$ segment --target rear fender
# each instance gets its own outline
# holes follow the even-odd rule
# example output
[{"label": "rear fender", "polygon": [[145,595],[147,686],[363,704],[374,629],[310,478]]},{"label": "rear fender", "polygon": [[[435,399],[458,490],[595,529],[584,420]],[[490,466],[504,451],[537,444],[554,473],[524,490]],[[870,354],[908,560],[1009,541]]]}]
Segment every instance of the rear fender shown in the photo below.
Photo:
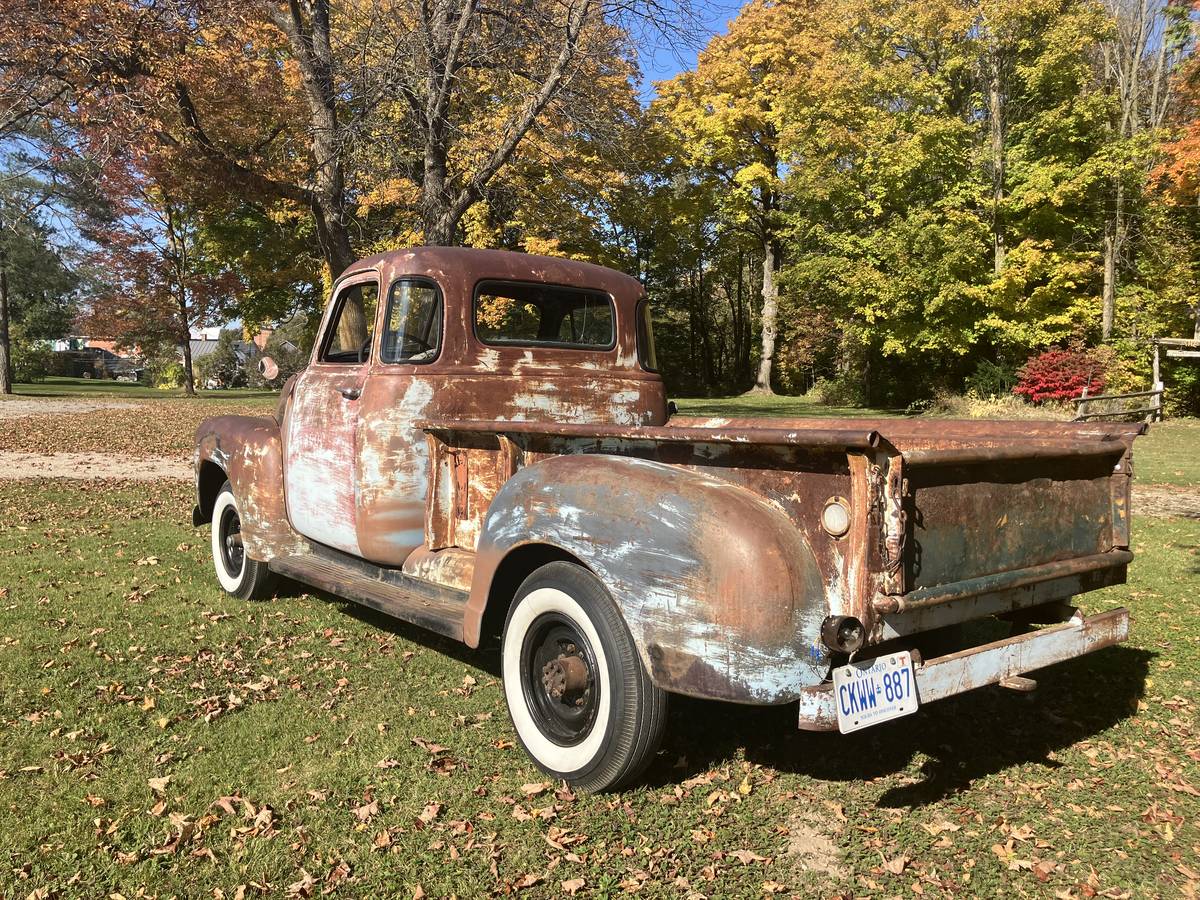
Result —
[{"label": "rear fender", "polygon": [[522,469],[506,482],[489,507],[480,539],[464,629],[466,642],[478,647],[484,610],[489,602],[506,603],[510,597],[491,597],[494,575],[507,555],[528,544],[550,545],[575,557],[601,579],[621,609],[650,677],[664,689],[696,696],[750,703],[784,703],[797,699],[804,688],[820,683],[828,672],[829,658],[819,640],[820,625],[826,614],[823,585],[813,552],[782,510],[744,488],[689,469],[626,457],[592,454],[551,457]]},{"label": "rear fender", "polygon": [[198,505],[193,518],[196,525],[210,521],[215,495],[211,466],[218,466],[229,481],[238,504],[244,547],[249,558],[266,562],[273,558],[305,552],[305,540],[293,530],[288,522],[284,500],[282,450],[279,426],[275,419],[238,416],[224,416],[205,420],[197,429],[195,459]]}]

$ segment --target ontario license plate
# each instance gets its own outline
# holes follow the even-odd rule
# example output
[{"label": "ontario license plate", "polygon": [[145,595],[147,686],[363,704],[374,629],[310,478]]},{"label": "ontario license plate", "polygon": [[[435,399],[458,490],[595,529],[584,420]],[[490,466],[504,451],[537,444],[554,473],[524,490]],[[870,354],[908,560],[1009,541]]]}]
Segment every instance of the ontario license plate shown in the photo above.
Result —
[{"label": "ontario license plate", "polygon": [[909,652],[901,652],[839,667],[833,673],[839,731],[845,734],[913,713],[919,706],[913,663]]}]

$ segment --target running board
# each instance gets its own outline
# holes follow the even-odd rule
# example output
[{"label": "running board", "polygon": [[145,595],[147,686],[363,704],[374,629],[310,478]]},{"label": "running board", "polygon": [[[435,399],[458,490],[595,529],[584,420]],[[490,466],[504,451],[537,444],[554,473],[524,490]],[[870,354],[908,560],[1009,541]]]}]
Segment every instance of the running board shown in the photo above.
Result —
[{"label": "running board", "polygon": [[326,547],[314,546],[311,553],[277,558],[268,563],[271,571],[458,641],[462,641],[465,609],[468,596],[465,592],[418,579],[397,570],[379,566]]}]

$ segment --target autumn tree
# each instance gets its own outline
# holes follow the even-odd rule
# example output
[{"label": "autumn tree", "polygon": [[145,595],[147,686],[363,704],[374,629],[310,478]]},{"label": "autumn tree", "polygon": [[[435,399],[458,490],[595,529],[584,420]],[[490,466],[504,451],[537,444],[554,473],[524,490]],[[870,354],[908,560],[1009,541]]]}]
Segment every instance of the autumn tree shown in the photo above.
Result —
[{"label": "autumn tree", "polygon": [[1190,29],[1184,5],[1152,2],[1145,0],[1103,0],[1112,21],[1110,32],[1099,48],[1098,73],[1111,97],[1109,127],[1112,142],[1110,188],[1104,226],[1103,260],[1102,335],[1105,340],[1112,337],[1121,267],[1134,218],[1143,206],[1147,176],[1158,160],[1157,150],[1172,102],[1174,75],[1190,44]]},{"label": "autumn tree", "polygon": [[728,34],[714,38],[700,55],[695,69],[659,86],[655,107],[679,135],[682,154],[724,207],[727,234],[751,239],[761,259],[761,350],[753,390],[770,394],[778,327],[778,272],[781,264],[780,219],[782,180],[785,166],[791,163],[788,131],[794,127],[788,115],[798,107],[797,99],[814,95],[822,70],[819,64],[834,33],[820,24],[824,12],[807,4],[751,0],[732,23]]},{"label": "autumn tree", "polygon": [[59,28],[65,11],[31,0],[0,0],[0,159],[4,160],[0,170],[0,394],[12,394],[10,339],[12,271],[22,241],[39,228],[38,213],[53,194],[56,168],[50,164],[50,149],[57,143],[57,107],[69,93],[71,81],[82,71],[79,56],[63,45]]},{"label": "autumn tree", "polygon": [[119,346],[150,354],[176,354],[182,362],[185,392],[195,394],[195,377],[190,345],[191,332],[220,319],[234,304],[239,285],[235,276],[211,258],[202,242],[194,210],[164,190],[153,178],[132,163],[105,174],[105,187],[113,206],[106,220],[93,223],[86,234],[96,248],[89,260],[95,272],[97,287],[79,324],[89,335],[114,340]]},{"label": "autumn tree", "polygon": [[153,139],[160,172],[170,173],[176,193],[211,199],[214,186],[230,196],[302,208],[312,216],[315,238],[330,272],[336,274],[356,258],[355,244],[372,244],[372,223],[362,217],[362,199],[374,194],[376,210],[417,219],[406,229],[384,226],[431,243],[456,243],[462,217],[512,161],[523,141],[549,121],[590,123],[596,84],[615,68],[627,74],[628,32],[634,25],[669,28],[656,3],[615,0],[542,0],[496,5],[478,0],[366,0],[336,5],[324,0],[241,4],[226,0],[185,0],[149,5],[104,0],[111,33],[88,48],[98,59],[82,107],[87,127]]}]

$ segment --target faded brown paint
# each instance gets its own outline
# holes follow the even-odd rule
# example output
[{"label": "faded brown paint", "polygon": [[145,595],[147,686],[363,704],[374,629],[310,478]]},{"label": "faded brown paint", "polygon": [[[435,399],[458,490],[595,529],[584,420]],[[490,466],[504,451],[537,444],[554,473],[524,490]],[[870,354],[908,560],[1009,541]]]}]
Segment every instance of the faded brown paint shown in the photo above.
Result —
[{"label": "faded brown paint", "polygon": [[224,416],[204,420],[196,432],[195,466],[198,476],[205,462],[218,466],[229,480],[239,503],[245,552],[253,558],[268,561],[278,556],[305,552],[307,543],[290,527],[284,504],[283,457],[278,423],[275,419],[235,416]]},{"label": "faded brown paint", "polygon": [[[374,334],[383,335],[390,284],[410,276],[434,283],[443,297],[440,353],[430,363],[383,363],[378,339],[362,365],[313,361],[282,399],[275,419],[222,418],[205,422],[198,434],[197,464],[208,461],[225,470],[241,505],[247,552],[276,568],[477,645],[488,606],[511,599],[495,594],[494,576],[510,554],[537,543],[573,555],[600,576],[620,606],[652,679],[669,690],[746,702],[792,701],[826,678],[834,656],[819,643],[819,623],[829,614],[856,616],[873,642],[910,634],[904,615],[934,627],[1122,581],[1128,560],[1131,441],[1145,426],[1114,423],[969,422],[902,419],[668,419],[662,379],[638,365],[635,319],[641,284],[609,269],[563,260],[491,251],[421,248],[368,258],[353,266],[335,286],[377,280],[381,288]],[[472,329],[472,294],[480,280],[537,282],[606,292],[614,301],[617,342],[611,350],[483,345]],[[821,527],[821,510],[836,496],[850,509],[850,530],[836,538]],[[330,559],[319,545],[337,546],[351,557]]]}]

